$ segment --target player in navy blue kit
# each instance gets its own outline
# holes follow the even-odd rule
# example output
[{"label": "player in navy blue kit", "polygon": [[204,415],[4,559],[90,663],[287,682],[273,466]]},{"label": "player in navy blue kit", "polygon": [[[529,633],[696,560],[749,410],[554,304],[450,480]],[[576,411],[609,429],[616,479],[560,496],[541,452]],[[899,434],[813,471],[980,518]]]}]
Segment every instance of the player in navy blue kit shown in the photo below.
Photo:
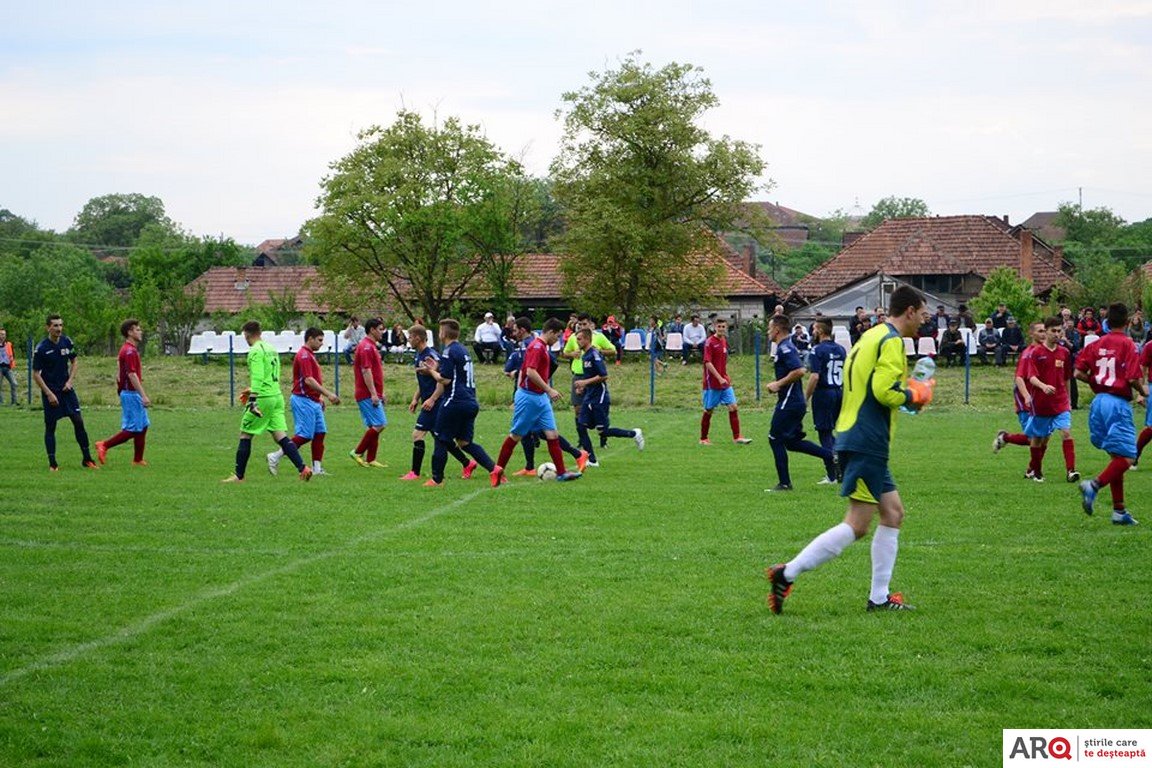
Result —
[{"label": "player in navy blue kit", "polygon": [[[832,340],[832,323],[822,318],[814,323],[814,337],[815,345],[810,354],[808,366],[810,373],[805,389],[805,395],[812,404],[813,422],[820,439],[821,448],[834,452],[834,428],[841,409],[843,389],[842,384],[843,368],[847,353],[842,346]],[[835,485],[837,481],[835,475],[826,475],[818,483]]]},{"label": "player in navy blue kit", "polygon": [[434,430],[436,441],[432,459],[432,478],[423,485],[430,487],[442,486],[449,452],[448,446],[453,442],[488,472],[494,470],[495,464],[483,447],[474,442],[474,423],[479,410],[475,389],[473,362],[466,349],[459,341],[460,325],[456,319],[443,319],[439,325],[439,337],[445,344],[438,369],[432,371],[433,378],[445,388]]},{"label": "player in navy blue kit", "polygon": [[583,396],[581,409],[578,418],[585,430],[582,434],[582,439],[587,440],[589,444],[582,446],[586,452],[591,448],[587,430],[594,428],[600,435],[602,439],[610,437],[623,437],[635,440],[638,450],[644,450],[645,440],[641,429],[627,430],[611,427],[609,415],[610,407],[610,398],[607,385],[608,373],[604,359],[600,351],[592,345],[591,331],[585,329],[577,332],[577,343],[582,353],[583,371],[575,382],[575,387]]},{"label": "player in navy blue kit", "polygon": [[769,435],[779,481],[770,491],[792,491],[792,485],[789,469],[788,450],[821,458],[825,464],[827,475],[836,478],[834,452],[804,439],[803,420],[806,413],[806,403],[801,382],[806,370],[792,341],[789,319],[782,315],[774,315],[769,324],[769,335],[771,340],[777,344],[775,359],[775,380],[766,385],[769,391],[778,395],[778,401],[773,414]]},{"label": "player in navy blue kit", "polygon": [[[413,365],[416,373],[417,389],[409,405],[409,411],[418,417],[412,433],[413,444],[411,470],[399,479],[408,481],[419,480],[426,448],[424,437],[434,429],[444,388],[437,383],[430,371],[439,368],[440,356],[427,342],[427,330],[419,324],[407,329],[407,340],[416,353]],[[463,465],[463,478],[467,480],[478,465],[475,461],[469,459],[453,442],[446,445],[446,450]]]},{"label": "player in navy blue kit", "polygon": [[72,340],[63,334],[63,321],[59,315],[51,315],[46,319],[47,337],[35,349],[32,367],[34,380],[41,391],[45,425],[44,441],[51,471],[58,471],[55,433],[57,421],[65,417],[72,422],[76,440],[82,451],[82,463],[85,468],[99,469],[91,455],[88,436],[81,413],[81,406],[73,385],[76,368],[76,352]]}]

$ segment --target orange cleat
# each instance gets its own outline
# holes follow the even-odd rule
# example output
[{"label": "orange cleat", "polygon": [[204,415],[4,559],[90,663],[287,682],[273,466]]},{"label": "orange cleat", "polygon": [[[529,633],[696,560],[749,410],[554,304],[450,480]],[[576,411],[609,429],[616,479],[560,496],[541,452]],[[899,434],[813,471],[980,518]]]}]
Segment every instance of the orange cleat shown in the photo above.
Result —
[{"label": "orange cleat", "polygon": [[463,468],[461,477],[464,479],[470,479],[478,466],[478,462],[473,459]]},{"label": "orange cleat", "polygon": [[85,468],[94,470],[98,470],[99,466],[95,462],[90,460],[85,460],[82,465]]},{"label": "orange cleat", "polygon": [[101,465],[105,464],[108,448],[106,442],[102,441],[96,441],[95,445],[98,460]]},{"label": "orange cleat", "polygon": [[299,472],[299,476],[302,481],[307,482],[311,480],[313,476],[313,471],[310,467],[306,466]]},{"label": "orange cleat", "polygon": [[415,481],[420,479],[420,475],[410,470],[408,473],[398,478],[403,481]]},{"label": "orange cleat", "polygon": [[513,476],[520,477],[535,477],[536,473],[534,470],[530,469],[524,468],[513,473]]},{"label": "orange cleat", "polygon": [[423,482],[423,487],[429,488],[438,487],[442,487],[445,483],[442,481],[438,482],[433,479],[430,479],[424,483]]},{"label": "orange cleat", "polygon": [[578,471],[582,473],[584,472],[589,460],[589,454],[586,450],[582,450],[576,460]]},{"label": "orange cleat", "polygon": [[502,484],[508,482],[507,478],[505,475],[504,468],[497,465],[490,474],[490,481],[493,488],[497,487]]},{"label": "orange cleat", "polygon": [[148,467],[149,463],[145,460],[135,461],[132,462],[132,466],[139,467]]}]

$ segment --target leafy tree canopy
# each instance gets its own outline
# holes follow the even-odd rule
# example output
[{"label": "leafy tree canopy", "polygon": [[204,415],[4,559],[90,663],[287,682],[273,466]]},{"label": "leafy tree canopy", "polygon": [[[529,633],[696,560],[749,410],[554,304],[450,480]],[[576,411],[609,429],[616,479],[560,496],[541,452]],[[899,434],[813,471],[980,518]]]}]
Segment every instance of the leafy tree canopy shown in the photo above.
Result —
[{"label": "leafy tree canopy", "polygon": [[915,218],[927,217],[932,215],[926,202],[918,198],[889,196],[878,201],[860,223],[863,229],[871,231],[888,219]]},{"label": "leafy tree canopy", "polygon": [[163,202],[157,197],[133,193],[130,194],[110,194],[90,199],[77,215],[68,234],[72,241],[80,244],[113,248],[128,248],[134,246],[148,225],[158,225],[164,229],[174,232],[175,226],[166,215]]},{"label": "leafy tree canopy", "polygon": [[990,273],[984,283],[980,294],[968,302],[974,317],[980,320],[990,317],[997,308],[1003,302],[1022,327],[1040,318],[1041,310],[1033,295],[1031,282],[1020,277],[1014,268],[1000,267]]}]

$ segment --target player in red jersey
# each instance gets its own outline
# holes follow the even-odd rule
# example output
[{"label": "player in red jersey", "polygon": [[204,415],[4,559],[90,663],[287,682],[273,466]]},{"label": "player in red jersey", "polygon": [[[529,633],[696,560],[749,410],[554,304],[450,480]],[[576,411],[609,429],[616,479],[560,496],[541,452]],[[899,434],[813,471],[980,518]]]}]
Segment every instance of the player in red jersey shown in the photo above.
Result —
[{"label": "player in red jersey", "polygon": [[139,350],[143,337],[142,327],[137,319],[127,319],[121,325],[120,331],[125,340],[118,354],[118,367],[117,388],[122,408],[121,431],[104,441],[96,441],[97,458],[101,464],[106,463],[107,452],[111,448],[131,440],[134,444],[133,466],[147,466],[144,456],[147,429],[150,424],[147,408],[152,404],[142,385],[142,371]]},{"label": "player in red jersey", "polygon": [[[1028,359],[1034,347],[1042,346],[1042,338],[1044,334],[1044,326],[1041,321],[1030,326],[1031,344],[1019,354],[1015,372],[1013,389],[1014,405],[1021,431],[1017,433],[1011,433],[1001,429],[994,438],[993,452],[998,453],[1006,444],[1028,446],[1032,443],[1026,432],[1027,423],[1032,414],[1032,393],[1024,374]],[[1032,474],[1030,469],[1024,477],[1032,480]]]},{"label": "player in red jersey", "polygon": [[1067,384],[1073,369],[1070,351],[1057,344],[1062,323],[1060,317],[1050,317],[1043,323],[1043,344],[1029,348],[1024,374],[1032,395],[1032,414],[1025,429],[1031,441],[1031,460],[1029,471],[1033,480],[1043,482],[1042,462],[1051,434],[1059,429],[1063,438],[1062,445],[1068,482],[1080,481],[1080,475],[1075,468],[1075,449],[1071,431],[1071,410]]},{"label": "player in red jersey", "polygon": [[702,395],[703,413],[701,421],[700,444],[710,445],[709,434],[712,411],[720,404],[728,407],[730,424],[734,442],[741,445],[751,443],[751,439],[743,437],[740,430],[737,399],[726,369],[728,354],[727,331],[727,321],[719,317],[714,324],[713,334],[709,336],[704,345],[703,360],[703,391]]},{"label": "player in red jersey", "polygon": [[[323,346],[324,333],[321,329],[312,327],[304,332],[305,341],[295,355],[292,366],[293,386],[290,401],[294,424],[294,435],[291,441],[299,448],[311,441],[312,471],[314,476],[328,475],[322,465],[327,430],[322,397],[327,398],[332,405],[338,405],[341,399],[333,392],[323,386],[321,369],[315,353]],[[267,455],[269,472],[275,476],[278,472],[278,465],[284,454],[282,448]]]},{"label": "player in red jersey", "polygon": [[372,318],[364,324],[366,335],[356,346],[353,357],[355,396],[366,430],[360,442],[349,456],[361,467],[383,468],[387,465],[376,460],[379,444],[379,433],[387,424],[383,387],[384,377],[382,362],[378,347],[384,332],[383,321],[379,318]]},{"label": "player in red jersey", "polygon": [[[1132,462],[1134,469],[1137,465],[1143,450],[1149,442],[1152,442],[1152,407],[1146,407],[1144,426],[1138,437],[1136,461]],[[1140,365],[1145,374],[1145,381],[1152,382],[1152,343],[1145,343],[1140,352]]]},{"label": "player in red jersey", "polygon": [[1113,504],[1112,523],[1118,525],[1137,525],[1136,521],[1125,507],[1123,481],[1124,475],[1136,457],[1136,437],[1130,401],[1134,393],[1138,402],[1144,402],[1147,392],[1134,342],[1125,333],[1128,317],[1127,307],[1122,303],[1114,303],[1108,307],[1108,325],[1112,330],[1086,346],[1077,357],[1075,375],[1080,380],[1087,382],[1095,394],[1090,408],[1089,427],[1092,444],[1110,455],[1110,460],[1105,469],[1094,479],[1084,481],[1080,484],[1083,510],[1091,516],[1093,505],[1099,489],[1105,486],[1110,487]]}]

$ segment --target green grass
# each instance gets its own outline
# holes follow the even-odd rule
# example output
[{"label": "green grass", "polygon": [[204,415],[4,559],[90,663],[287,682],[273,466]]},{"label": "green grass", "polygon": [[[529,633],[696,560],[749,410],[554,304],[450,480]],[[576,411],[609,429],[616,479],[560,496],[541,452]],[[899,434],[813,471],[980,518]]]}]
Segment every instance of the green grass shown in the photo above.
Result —
[{"label": "green grass", "polygon": [[[4,438],[0,532],[0,766],[798,765],[999,766],[1002,727],[1152,727],[1152,591],[1146,526],[1124,530],[1082,514],[1074,488],[1061,481],[1059,450],[1047,456],[1048,484],[1025,483],[1023,449],[988,450],[995,430],[1015,423],[1006,400],[1010,372],[976,370],[973,405],[962,405],[957,371],[941,372],[940,403],[922,416],[901,418],[892,466],[908,511],[894,583],[919,609],[912,614],[865,614],[869,575],[867,541],[799,581],[783,617],[767,613],[762,568],[795,552],[844,514],[834,488],[817,487],[818,461],[793,458],[795,493],[779,498],[762,492],[776,482],[765,436],[769,413],[752,401],[748,360],[736,361],[745,431],[754,445],[697,447],[699,368],[673,369],[658,381],[658,408],[616,408],[617,425],[645,427],[648,451],[618,440],[575,486],[519,481],[496,491],[454,478],[434,492],[394,480],[407,469],[409,416],[393,405],[382,449],[389,471],[361,470],[344,457],[361,433],[354,407],[331,408],[328,466],[335,476],[308,484],[263,473],[261,439],[245,486],[218,486],[231,467],[239,412],[226,409],[220,367],[181,360],[149,364],[144,374],[160,404],[154,409],[147,469],[130,468],[130,445],[114,449],[105,470],[85,473],[67,425],[58,430],[63,473],[46,474],[38,411],[0,410]],[[119,411],[93,403],[109,393],[107,361],[84,359],[79,388],[93,440],[116,431]],[[647,382],[639,365],[613,370],[619,400],[646,403]],[[507,426],[508,410],[487,409],[481,416],[477,438],[493,452]],[[1128,475],[1128,503],[1138,518],[1152,515],[1145,470]],[[1099,471],[1104,456],[1088,446],[1083,409],[1073,415],[1082,471]],[[393,402],[409,396],[406,375],[389,385]],[[482,367],[482,392],[508,386]],[[727,438],[726,419],[715,419],[713,438]]]}]

